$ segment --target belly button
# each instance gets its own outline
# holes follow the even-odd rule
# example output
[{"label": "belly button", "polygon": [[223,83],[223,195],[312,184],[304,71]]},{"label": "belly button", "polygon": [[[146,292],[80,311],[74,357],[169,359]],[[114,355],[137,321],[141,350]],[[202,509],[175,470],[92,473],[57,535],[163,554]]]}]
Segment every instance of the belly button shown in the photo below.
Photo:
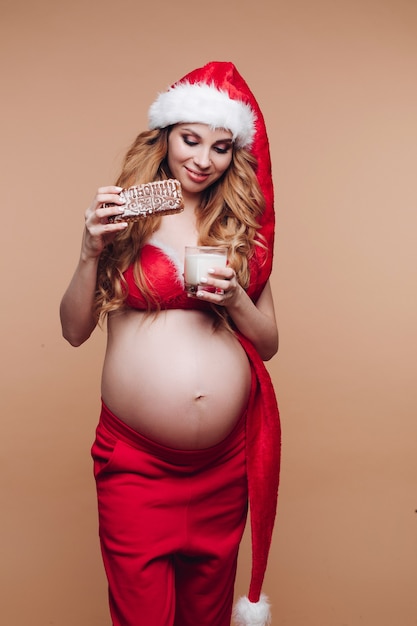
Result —
[{"label": "belly button", "polygon": [[202,394],[198,394],[195,398],[195,400],[200,400],[204,398],[205,396]]}]

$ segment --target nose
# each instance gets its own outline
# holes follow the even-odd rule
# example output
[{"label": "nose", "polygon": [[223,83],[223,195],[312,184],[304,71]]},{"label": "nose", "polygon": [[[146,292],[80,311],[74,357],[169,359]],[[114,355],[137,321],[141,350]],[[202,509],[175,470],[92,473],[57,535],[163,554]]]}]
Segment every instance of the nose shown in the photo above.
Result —
[{"label": "nose", "polygon": [[194,155],[194,163],[201,169],[206,169],[210,166],[211,162],[210,155],[210,148],[201,145],[197,151]]}]

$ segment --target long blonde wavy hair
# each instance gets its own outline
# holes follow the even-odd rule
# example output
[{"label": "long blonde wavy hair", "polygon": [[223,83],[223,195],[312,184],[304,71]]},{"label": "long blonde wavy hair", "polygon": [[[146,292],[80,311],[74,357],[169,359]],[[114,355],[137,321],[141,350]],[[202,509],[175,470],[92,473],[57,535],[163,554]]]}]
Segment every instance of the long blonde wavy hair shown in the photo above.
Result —
[{"label": "long blonde wavy hair", "polygon": [[[199,245],[222,245],[228,247],[228,263],[236,272],[239,283],[246,289],[249,284],[249,261],[256,246],[266,247],[259,232],[259,219],[264,209],[265,201],[255,174],[256,158],[247,150],[234,148],[231,164],[219,180],[206,190],[197,213],[197,227],[199,234]],[[100,257],[94,308],[97,319],[103,318],[110,312],[122,308],[127,294],[123,273],[133,263],[135,280],[148,305],[148,311],[158,309],[157,294],[153,293],[141,271],[140,256],[141,248],[158,228],[162,217],[151,217],[132,223],[107,246]],[[167,157],[169,132],[171,127],[143,132],[138,135],[125,156],[116,185],[125,188],[147,182],[170,178]]]}]

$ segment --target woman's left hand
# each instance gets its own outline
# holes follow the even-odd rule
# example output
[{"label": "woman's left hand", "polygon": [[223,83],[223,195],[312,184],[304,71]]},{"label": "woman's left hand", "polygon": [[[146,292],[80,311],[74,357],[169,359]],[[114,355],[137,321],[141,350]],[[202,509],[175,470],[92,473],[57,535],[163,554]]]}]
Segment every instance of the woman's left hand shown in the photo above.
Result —
[{"label": "woman's left hand", "polygon": [[239,295],[241,288],[237,280],[235,271],[230,267],[221,268],[216,266],[213,270],[209,270],[207,277],[202,277],[196,296],[199,299],[215,304],[226,307],[231,306],[235,303]]},{"label": "woman's left hand", "polygon": [[212,272],[209,272],[206,278],[202,278],[195,296],[189,296],[214,304],[225,307],[236,328],[252,342],[262,359],[266,361],[272,358],[278,350],[278,332],[270,283],[268,281],[255,304],[237,280],[235,271],[230,267],[223,268],[215,267]]}]

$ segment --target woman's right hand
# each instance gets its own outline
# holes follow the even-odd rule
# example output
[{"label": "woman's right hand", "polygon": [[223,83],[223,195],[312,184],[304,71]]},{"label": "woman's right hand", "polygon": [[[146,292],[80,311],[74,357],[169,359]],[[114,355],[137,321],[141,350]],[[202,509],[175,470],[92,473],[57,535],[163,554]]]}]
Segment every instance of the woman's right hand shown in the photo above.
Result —
[{"label": "woman's right hand", "polygon": [[[119,206],[124,204],[124,200],[119,195],[123,188],[116,186],[107,186],[99,188],[91,204],[85,212],[85,226],[82,249],[85,255],[89,258],[99,257],[105,246],[109,244],[116,235],[128,226],[128,222],[112,223],[108,223],[108,217],[114,215],[120,214],[123,210]],[[116,205],[115,206],[103,207],[107,203]]]},{"label": "woman's right hand", "polygon": [[[72,346],[78,346],[86,341],[98,323],[94,310],[97,276],[97,266],[100,255],[104,248],[116,235],[127,227],[127,222],[113,223],[108,223],[108,217],[122,212],[119,208],[124,202],[120,196],[122,188],[117,186],[109,186],[99,188],[90,206],[85,213],[85,224],[81,252],[78,264],[71,281],[61,301],[60,312],[63,336]],[[111,203],[116,206],[102,207],[105,203]]]}]

